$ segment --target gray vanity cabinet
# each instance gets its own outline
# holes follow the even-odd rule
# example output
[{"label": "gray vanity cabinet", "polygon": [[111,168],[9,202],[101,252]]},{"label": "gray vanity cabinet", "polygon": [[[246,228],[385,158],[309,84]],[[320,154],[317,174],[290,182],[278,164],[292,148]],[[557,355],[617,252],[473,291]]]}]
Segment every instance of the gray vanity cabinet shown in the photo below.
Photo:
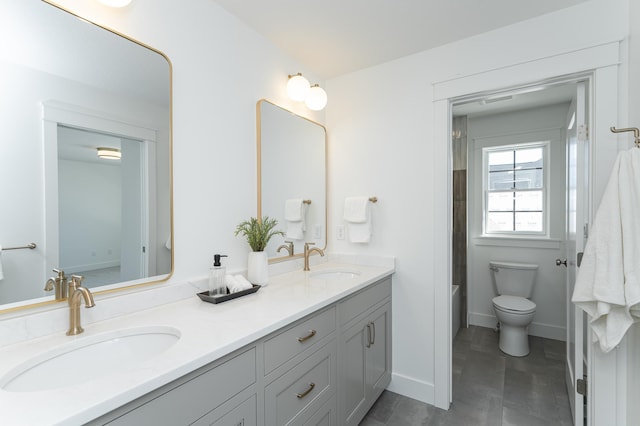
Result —
[{"label": "gray vanity cabinet", "polygon": [[[321,407],[335,400],[337,365],[336,308],[333,306],[326,310],[313,314],[265,340],[264,349],[265,389],[264,387],[265,425],[269,426],[314,424],[309,423]],[[330,409],[335,413],[335,401]]]},{"label": "gray vanity cabinet", "polygon": [[[195,371],[89,423],[91,425],[129,426],[150,425],[209,425],[214,424],[235,426],[239,424],[249,426],[257,424],[256,409],[256,390],[257,382],[256,359],[259,348],[250,346]],[[231,417],[225,420],[228,413]]]},{"label": "gray vanity cabinet", "polygon": [[356,293],[288,325],[255,342],[92,421],[89,425],[147,425],[246,426],[334,426],[357,425],[391,380],[391,278],[387,277]]},{"label": "gray vanity cabinet", "polygon": [[342,329],[339,339],[339,373],[338,396],[341,425],[357,425],[390,382],[391,376],[391,282],[388,278],[338,304],[339,316],[342,321]]}]

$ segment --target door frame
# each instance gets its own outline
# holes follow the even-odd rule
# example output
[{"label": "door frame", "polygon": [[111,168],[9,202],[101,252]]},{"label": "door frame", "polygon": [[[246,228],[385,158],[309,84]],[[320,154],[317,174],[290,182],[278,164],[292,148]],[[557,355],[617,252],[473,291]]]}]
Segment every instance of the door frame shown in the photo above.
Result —
[{"label": "door frame", "polygon": [[[63,125],[83,129],[87,129],[125,138],[143,141],[143,151],[142,155],[144,167],[148,168],[150,162],[149,155],[156,155],[153,150],[156,140],[156,131],[133,124],[109,114],[88,109],[79,106],[56,101],[47,101],[42,103],[44,180],[45,197],[44,202],[46,215],[45,236],[43,250],[46,254],[45,261],[46,272],[59,266],[59,220],[58,205],[59,201],[58,186],[58,154],[57,150],[58,126]],[[149,227],[151,223],[148,216],[150,199],[149,194],[154,190],[155,178],[144,177],[141,182],[143,186],[142,213],[146,214],[140,239],[147,249],[147,253],[142,258],[143,263],[141,270],[149,271],[148,260],[156,254],[149,252],[154,248],[149,240]]]},{"label": "door frame", "polygon": [[[451,104],[465,97],[483,95],[502,90],[531,86],[558,79],[569,79],[591,73],[593,77],[593,103],[590,154],[590,207],[588,217],[592,216],[593,206],[598,204],[617,153],[617,142],[607,129],[618,121],[618,72],[620,41],[604,44],[475,74],[434,83],[434,153],[432,165],[435,179],[447,183],[436,187],[434,197],[434,292],[434,323],[441,325],[434,328],[434,405],[447,410],[452,400],[451,271],[452,203]],[[615,380],[598,384],[598,392],[591,391],[592,384],[601,377],[611,374],[616,375],[616,362],[599,362],[596,355],[589,370],[590,382],[588,395],[589,417],[595,420],[607,411],[607,403],[620,408]]]}]

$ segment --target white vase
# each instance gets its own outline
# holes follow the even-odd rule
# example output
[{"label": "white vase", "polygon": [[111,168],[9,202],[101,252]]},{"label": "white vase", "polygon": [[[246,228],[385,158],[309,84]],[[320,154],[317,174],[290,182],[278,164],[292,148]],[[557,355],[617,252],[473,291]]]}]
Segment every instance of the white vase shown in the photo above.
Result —
[{"label": "white vase", "polygon": [[268,261],[266,252],[250,252],[248,258],[248,266],[247,277],[248,281],[254,284],[265,286],[268,284]]}]

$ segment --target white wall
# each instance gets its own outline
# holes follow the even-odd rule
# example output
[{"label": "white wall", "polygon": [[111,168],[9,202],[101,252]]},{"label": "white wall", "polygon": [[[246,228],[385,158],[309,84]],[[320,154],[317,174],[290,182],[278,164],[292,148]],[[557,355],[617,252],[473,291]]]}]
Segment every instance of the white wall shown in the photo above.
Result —
[{"label": "white wall", "polygon": [[60,268],[71,273],[120,265],[120,245],[122,222],[121,217],[122,183],[120,166],[68,160],[59,160],[59,181]]},{"label": "white wall", "polygon": [[288,75],[299,71],[322,86],[324,82],[210,0],[194,0],[187,2],[137,0],[125,9],[113,9],[82,0],[59,0],[59,4],[89,19],[120,31],[165,53],[171,61],[173,70],[174,212],[174,273],[170,282],[177,282],[206,276],[214,253],[227,253],[226,266],[230,269],[245,269],[249,247],[243,239],[232,234],[240,221],[256,215],[256,103],[261,97],[321,123],[325,113],[311,113],[302,103],[293,103],[287,99],[285,87]]},{"label": "white wall", "polygon": [[[501,70],[505,78],[489,80],[486,89],[505,87],[524,82],[525,75],[508,69],[509,65],[526,64],[541,58],[553,58],[566,52],[625,38],[626,1],[593,0],[574,7],[374,67],[332,79],[326,83],[331,102],[326,111],[330,143],[330,245],[333,250],[397,255],[393,294],[393,375],[392,389],[427,402],[435,402],[435,381],[446,381],[446,364],[436,363],[436,353],[442,349],[435,345],[435,336],[441,332],[445,320],[434,316],[447,299],[435,299],[440,287],[447,284],[447,276],[435,271],[448,251],[447,239],[433,239],[436,231],[447,227],[447,213],[440,194],[448,194],[447,183],[440,174],[435,178],[433,170],[445,167],[449,160],[447,150],[435,145],[434,136],[445,118],[434,109],[434,83],[448,83],[462,95],[467,89],[453,80],[462,76],[479,76],[485,70]],[[343,224],[340,213],[344,197],[357,194],[376,195],[380,200],[374,208],[374,236],[369,246],[359,246],[335,239],[335,226]],[[541,68],[540,75],[565,74],[565,68]],[[614,105],[617,97],[612,93]]]},{"label": "white wall", "polygon": [[[494,328],[497,322],[491,301],[497,294],[487,263],[492,260],[537,264],[539,266],[532,299],[537,306],[536,314],[528,332],[533,335],[561,340],[565,340],[566,306],[565,269],[555,265],[555,258],[564,258],[566,168],[565,163],[565,124],[569,103],[544,107],[479,117],[469,117],[467,124],[468,146],[468,218],[469,232],[468,255],[468,310],[470,324]],[[482,203],[483,197],[482,180],[482,148],[495,145],[541,141],[550,140],[547,168],[549,172],[548,179],[549,238],[544,240],[520,238],[491,238],[482,236]]]}]

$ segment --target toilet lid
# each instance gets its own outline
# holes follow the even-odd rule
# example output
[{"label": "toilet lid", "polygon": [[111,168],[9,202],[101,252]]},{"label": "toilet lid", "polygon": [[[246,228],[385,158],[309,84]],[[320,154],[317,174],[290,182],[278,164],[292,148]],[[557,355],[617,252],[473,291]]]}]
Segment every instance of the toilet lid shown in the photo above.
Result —
[{"label": "toilet lid", "polygon": [[502,295],[494,298],[493,303],[496,307],[502,310],[517,313],[530,313],[535,311],[536,305],[535,303],[523,297],[506,295]]}]

